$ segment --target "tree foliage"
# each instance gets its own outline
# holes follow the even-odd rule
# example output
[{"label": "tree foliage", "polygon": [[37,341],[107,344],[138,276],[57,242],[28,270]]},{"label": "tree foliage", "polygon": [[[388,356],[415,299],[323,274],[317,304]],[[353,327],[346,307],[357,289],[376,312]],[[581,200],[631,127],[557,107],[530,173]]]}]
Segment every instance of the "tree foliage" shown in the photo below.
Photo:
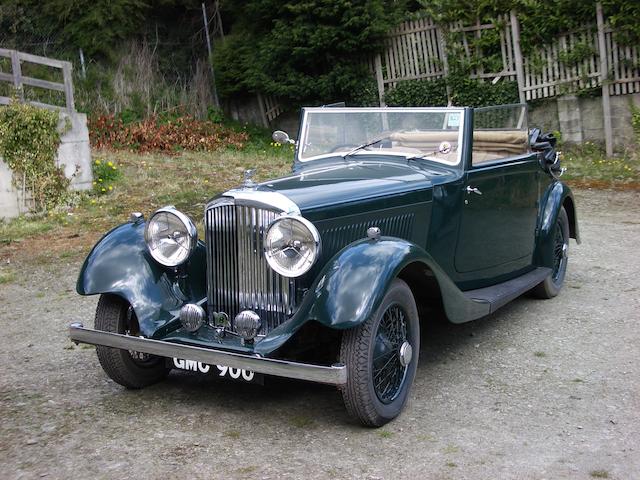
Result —
[{"label": "tree foliage", "polygon": [[[75,56],[80,47],[88,58],[106,59],[113,56],[122,42],[148,35],[157,34],[159,28],[164,30],[163,34],[181,34],[180,30],[184,28],[184,19],[190,21],[194,18],[200,21],[197,25],[201,28],[200,2],[195,0],[0,0],[0,41],[12,48],[25,48],[30,43],[49,43],[56,46],[58,51],[67,50]],[[196,28],[185,33],[192,35]]]},{"label": "tree foliage", "polygon": [[369,76],[365,63],[367,56],[379,49],[386,34],[401,18],[404,3],[390,0],[309,0],[297,1],[261,0],[242,0],[227,4],[228,11],[237,19],[231,28],[231,34],[215,54],[215,65],[221,92],[227,94],[258,91],[297,101],[328,101],[349,99],[353,92],[363,88],[363,80]]}]

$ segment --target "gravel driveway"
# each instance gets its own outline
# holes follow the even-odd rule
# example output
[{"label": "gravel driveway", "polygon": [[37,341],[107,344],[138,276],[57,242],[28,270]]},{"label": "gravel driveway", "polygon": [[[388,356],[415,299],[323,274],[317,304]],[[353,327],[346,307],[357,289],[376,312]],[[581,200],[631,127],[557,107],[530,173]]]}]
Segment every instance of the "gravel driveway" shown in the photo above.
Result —
[{"label": "gravel driveway", "polygon": [[583,245],[571,244],[569,271],[565,288],[554,301],[520,298],[488,318],[463,325],[435,322],[425,329],[418,373],[408,407],[398,419],[380,430],[364,429],[349,422],[335,388],[282,380],[268,381],[264,387],[174,371],[164,383],[139,391],[128,391],[108,380],[99,365],[93,348],[75,347],[66,339],[66,325],[75,320],[91,325],[96,299],[76,296],[74,286],[81,259],[59,258],[43,265],[15,264],[17,280],[0,286],[2,338],[0,352],[0,479],[35,478],[133,478],[137,479],[208,478],[338,478],[539,479],[640,478],[640,193],[583,190],[577,194]]}]

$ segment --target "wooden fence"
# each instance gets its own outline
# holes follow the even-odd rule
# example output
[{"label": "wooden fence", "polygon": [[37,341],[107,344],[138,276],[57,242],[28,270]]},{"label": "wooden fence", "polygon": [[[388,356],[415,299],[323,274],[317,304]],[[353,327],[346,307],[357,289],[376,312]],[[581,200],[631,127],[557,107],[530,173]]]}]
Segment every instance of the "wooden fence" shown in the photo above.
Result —
[{"label": "wooden fence", "polygon": [[[640,92],[640,48],[617,45],[613,30],[603,22],[600,8],[597,22],[570,33],[561,35],[523,56],[520,49],[520,28],[516,12],[497,18],[496,22],[466,26],[460,23],[451,24],[444,27],[437,25],[429,18],[407,21],[398,26],[387,38],[383,52],[374,58],[375,72],[381,104],[384,104],[384,93],[402,81],[411,80],[431,80],[445,77],[448,73],[449,60],[447,54],[451,49],[446,44],[447,33],[459,33],[457,49],[469,58],[482,56],[482,52],[471,50],[466,35],[480,36],[485,29],[499,29],[502,68],[498,71],[483,71],[479,66],[471,71],[471,77],[496,82],[502,79],[517,80],[521,102],[550,97],[587,88],[607,86],[609,94],[614,95]],[[579,46],[584,54],[577,59],[572,59],[572,51]]]},{"label": "wooden fence", "polygon": [[[11,62],[11,73],[4,72],[0,70],[0,82],[7,82],[11,83],[23,102],[25,98],[24,86],[41,88],[47,90],[59,91],[64,93],[65,101],[65,106],[56,105],[30,100],[27,102],[38,107],[51,109],[64,110],[71,112],[75,112],[72,77],[72,64],[68,62],[30,54],[13,50],[5,49],[0,48],[0,57],[10,58]],[[22,62],[26,62],[50,67],[61,70],[63,78],[63,83],[61,83],[22,75]],[[10,97],[0,96],[0,105],[4,104],[8,104],[12,101]]]}]

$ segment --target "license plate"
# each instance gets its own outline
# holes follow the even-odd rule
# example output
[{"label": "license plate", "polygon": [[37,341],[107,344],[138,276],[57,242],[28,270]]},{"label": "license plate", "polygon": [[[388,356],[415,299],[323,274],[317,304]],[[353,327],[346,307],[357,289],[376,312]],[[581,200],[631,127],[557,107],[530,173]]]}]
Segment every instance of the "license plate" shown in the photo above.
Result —
[{"label": "license plate", "polygon": [[220,377],[229,378],[246,382],[263,384],[263,376],[252,371],[243,369],[232,368],[222,365],[211,365],[195,361],[176,358],[173,358],[171,362],[171,366],[182,370],[191,371],[206,374],[216,374]]}]

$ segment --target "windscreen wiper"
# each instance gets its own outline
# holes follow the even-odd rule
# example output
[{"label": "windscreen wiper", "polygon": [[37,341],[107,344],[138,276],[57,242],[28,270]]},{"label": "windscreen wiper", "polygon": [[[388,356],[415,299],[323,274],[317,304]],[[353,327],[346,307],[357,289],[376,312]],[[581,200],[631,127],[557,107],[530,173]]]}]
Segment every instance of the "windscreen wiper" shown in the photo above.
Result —
[{"label": "windscreen wiper", "polygon": [[378,138],[367,142],[362,144],[343,154],[342,157],[345,158],[352,155],[357,152],[371,146],[376,144],[387,138],[386,134],[384,137]]},{"label": "windscreen wiper", "polygon": [[430,156],[434,156],[440,153],[443,153],[438,150],[432,152],[426,153],[420,155],[408,157],[406,159],[407,162],[415,160],[419,160],[424,159]]}]

